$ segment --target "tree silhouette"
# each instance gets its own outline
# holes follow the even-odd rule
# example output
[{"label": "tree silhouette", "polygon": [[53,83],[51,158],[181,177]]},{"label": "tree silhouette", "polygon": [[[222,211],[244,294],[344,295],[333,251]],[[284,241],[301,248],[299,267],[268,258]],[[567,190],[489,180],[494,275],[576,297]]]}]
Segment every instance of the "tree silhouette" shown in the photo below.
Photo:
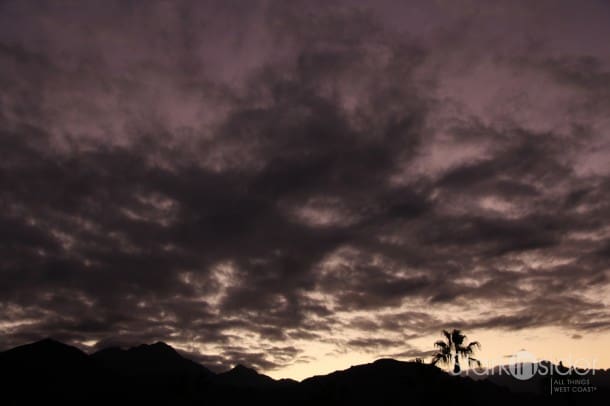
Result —
[{"label": "tree silhouette", "polygon": [[462,333],[460,329],[453,329],[451,332],[447,330],[442,330],[443,340],[436,341],[434,345],[438,351],[433,357],[432,362],[433,365],[442,364],[450,366],[453,361],[454,366],[453,371],[456,374],[460,373],[460,358],[466,358],[469,366],[473,364],[479,366],[481,365],[480,361],[473,357],[475,350],[480,349],[480,343],[476,341],[471,342],[465,345],[466,335]]}]

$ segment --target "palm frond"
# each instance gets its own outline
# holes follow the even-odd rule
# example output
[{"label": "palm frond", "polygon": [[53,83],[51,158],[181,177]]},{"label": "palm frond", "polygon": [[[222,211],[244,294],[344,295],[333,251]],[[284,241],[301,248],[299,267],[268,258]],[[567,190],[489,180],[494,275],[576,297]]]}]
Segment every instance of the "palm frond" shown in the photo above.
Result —
[{"label": "palm frond", "polygon": [[466,356],[474,354],[475,350],[479,349],[480,348],[480,344],[479,343],[475,341],[476,342],[472,342],[465,346],[457,346],[456,351],[460,354]]},{"label": "palm frond", "polygon": [[456,352],[461,356],[468,356],[473,354],[475,352],[471,349],[470,349],[467,347],[459,346],[461,347],[456,348]]},{"label": "palm frond", "polygon": [[474,342],[470,342],[467,346],[467,348],[477,349],[477,350],[481,348],[481,344],[477,341],[472,341]]},{"label": "palm frond", "polygon": [[446,339],[450,346],[452,342],[452,333],[447,330],[444,330],[443,328],[442,333],[445,337]]},{"label": "palm frond", "polygon": [[448,365],[451,363],[452,359],[453,358],[451,353],[440,352],[436,354],[435,354],[432,360],[432,365],[435,365],[439,363],[441,364]]},{"label": "palm frond", "polygon": [[449,348],[449,345],[445,342],[441,340],[437,341],[436,341],[434,345],[435,347],[441,349],[441,350],[445,350]]},{"label": "palm frond", "polygon": [[468,357],[468,362],[469,366],[475,365],[480,368],[481,366],[481,362],[477,359],[472,357]]}]

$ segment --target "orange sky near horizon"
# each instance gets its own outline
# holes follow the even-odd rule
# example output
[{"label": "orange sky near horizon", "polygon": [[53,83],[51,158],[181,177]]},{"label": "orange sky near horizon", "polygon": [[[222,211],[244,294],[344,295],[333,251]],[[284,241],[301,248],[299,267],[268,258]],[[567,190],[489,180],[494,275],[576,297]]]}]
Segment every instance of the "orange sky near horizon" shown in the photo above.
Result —
[{"label": "orange sky near horizon", "polygon": [[[548,360],[556,364],[562,361],[564,365],[572,365],[585,368],[606,369],[610,368],[610,352],[607,347],[610,340],[610,332],[590,333],[586,336],[578,339],[573,337],[574,333],[570,334],[557,328],[536,328],[515,332],[474,330],[468,334],[468,341],[476,340],[481,343],[481,350],[476,353],[475,357],[481,361],[484,367],[489,367],[508,364],[510,356],[520,351],[525,350],[534,355],[537,360]],[[260,371],[276,379],[287,378],[301,380],[316,375],[322,375],[339,370],[347,369],[351,366],[373,362],[377,359],[387,357],[382,353],[351,352],[343,354],[333,354],[330,346],[312,344],[305,347],[306,353],[316,358],[310,362],[296,363],[277,370],[267,371]],[[412,343],[423,350],[432,349],[435,341],[441,339],[440,335],[430,335],[413,341]],[[412,358],[396,358],[403,361],[412,361]],[[429,362],[431,357],[427,357],[424,361]]]}]

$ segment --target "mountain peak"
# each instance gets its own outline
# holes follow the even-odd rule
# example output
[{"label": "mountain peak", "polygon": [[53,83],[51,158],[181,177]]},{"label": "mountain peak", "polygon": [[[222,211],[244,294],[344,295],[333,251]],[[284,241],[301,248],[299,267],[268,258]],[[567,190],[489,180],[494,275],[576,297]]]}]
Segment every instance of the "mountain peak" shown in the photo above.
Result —
[{"label": "mountain peak", "polygon": [[143,344],[136,347],[132,347],[129,351],[136,352],[145,352],[152,353],[165,356],[176,356],[180,357],[177,351],[172,347],[164,342],[159,341],[152,344]]},{"label": "mountain peak", "polygon": [[47,337],[33,343],[34,344],[42,344],[61,345],[66,345],[62,343],[61,342],[50,337]]},{"label": "mountain peak", "polygon": [[246,366],[242,364],[237,364],[229,371],[227,372],[232,373],[247,374],[254,375],[259,375],[259,373],[254,369]]},{"label": "mountain peak", "polygon": [[52,352],[62,352],[83,353],[78,348],[65,344],[52,338],[47,337],[38,341],[20,346],[14,348],[8,351],[29,351],[33,350],[35,351]]},{"label": "mountain peak", "polygon": [[37,365],[46,367],[56,363],[61,363],[63,366],[74,363],[78,364],[87,360],[87,355],[78,348],[60,342],[51,338],[47,338],[10,349],[2,353],[3,359],[7,361],[20,363],[21,365],[33,367]]},{"label": "mountain peak", "polygon": [[26,345],[28,345],[32,347],[37,347],[58,348],[68,348],[66,347],[72,348],[72,347],[59,341],[49,337],[47,337],[35,342]]},{"label": "mountain peak", "polygon": [[374,361],[373,364],[382,365],[393,365],[400,364],[403,362],[390,358],[381,358]]},{"label": "mountain peak", "polygon": [[273,383],[276,381],[268,376],[261,374],[254,369],[243,365],[244,364],[237,364],[230,370],[217,375],[217,379],[224,384],[239,386],[247,386],[251,387],[268,385]]},{"label": "mountain peak", "polygon": [[158,350],[169,351],[175,352],[175,349],[166,343],[161,341],[158,341],[154,343],[149,345],[150,347]]}]

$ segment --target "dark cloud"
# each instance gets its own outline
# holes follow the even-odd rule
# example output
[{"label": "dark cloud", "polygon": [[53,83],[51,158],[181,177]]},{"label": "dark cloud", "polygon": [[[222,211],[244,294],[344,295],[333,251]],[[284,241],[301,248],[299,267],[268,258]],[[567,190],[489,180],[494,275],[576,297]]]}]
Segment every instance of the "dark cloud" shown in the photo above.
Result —
[{"label": "dark cloud", "polygon": [[[582,332],[608,330],[610,320],[596,289],[608,287],[608,219],[610,214],[607,124],[600,106],[607,106],[610,73],[602,54],[577,55],[567,48],[558,56],[553,44],[524,45],[505,37],[506,51],[489,54],[484,41],[467,34],[476,27],[489,31],[494,7],[460,15],[465,30],[450,41],[456,10],[448,5],[427,17],[435,28],[428,31],[414,15],[404,14],[408,29],[389,16],[401,7],[383,3],[376,9],[351,4],[259,3],[152,3],[145,8],[117,1],[105,6],[81,5],[65,10],[51,3],[40,9],[26,3],[3,2],[0,23],[0,203],[0,307],[3,348],[49,335],[90,348],[165,340],[218,371],[240,362],[266,370],[308,360],[302,342],[334,343],[339,347],[414,357],[427,355],[406,342],[457,322],[469,329],[522,329],[551,325]],[[507,6],[533,37],[540,33],[521,19],[521,6]],[[494,85],[498,104],[476,107]],[[550,106],[538,104],[540,89],[556,96]],[[456,318],[445,306],[470,309],[472,313]],[[548,115],[559,118],[556,124],[548,124]]]}]

